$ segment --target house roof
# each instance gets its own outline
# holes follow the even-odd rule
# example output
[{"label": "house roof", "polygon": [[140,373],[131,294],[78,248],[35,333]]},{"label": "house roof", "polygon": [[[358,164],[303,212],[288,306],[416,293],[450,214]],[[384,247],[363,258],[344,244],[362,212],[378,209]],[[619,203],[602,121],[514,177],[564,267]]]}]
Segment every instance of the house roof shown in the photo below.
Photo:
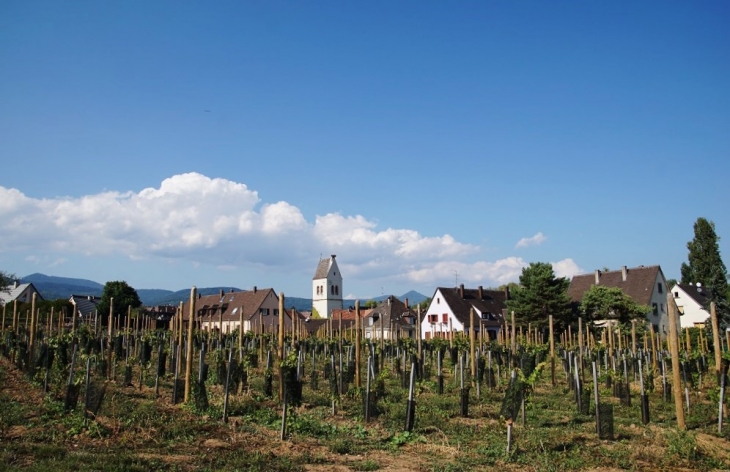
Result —
[{"label": "house roof", "polygon": [[320,259],[314,275],[312,280],[322,279],[327,277],[329,273],[331,266],[334,262],[336,255],[332,255],[330,258]]},{"label": "house roof", "polygon": [[[197,316],[202,317],[214,316],[219,317],[222,311],[224,320],[237,320],[240,315],[239,310],[242,305],[244,311],[243,316],[244,320],[250,320],[254,315],[258,314],[259,309],[269,294],[272,293],[278,298],[273,288],[255,289],[254,290],[237,292],[233,291],[220,293],[212,295],[199,296],[195,301],[195,309]],[[183,304],[183,317],[187,320],[189,316],[189,300]]]},{"label": "house roof", "polygon": [[710,301],[709,293],[703,287],[690,284],[677,284],[676,286],[680,287],[687,295],[702,307],[705,308],[709,306],[711,299]]},{"label": "house roof", "polygon": [[599,271],[589,274],[576,275],[572,279],[568,291],[568,296],[575,302],[580,302],[587,291],[594,285],[619,288],[636,302],[642,305],[650,305],[652,296],[654,292],[657,276],[661,271],[660,265],[642,266],[631,268],[625,268],[626,280],[622,280],[624,269],[604,272]]},{"label": "house roof", "polygon": [[[31,293],[36,291],[37,295],[37,300],[42,300],[44,299],[32,283],[16,283],[6,287],[0,291],[0,303],[5,304],[9,302],[13,301],[17,299],[21,296],[26,289],[32,288]],[[26,301],[30,302],[30,299]]]},{"label": "house roof", "polygon": [[414,321],[417,315],[395,296],[391,295],[384,300],[378,303],[364,318],[382,318],[384,326],[390,326],[391,323],[396,324],[409,329],[415,329],[414,323],[409,321],[407,317],[411,316]]},{"label": "house roof", "polygon": [[473,307],[483,314],[491,314],[493,319],[481,319],[481,324],[487,326],[493,325],[498,326],[504,324],[504,316],[503,312],[506,308],[506,302],[509,297],[509,292],[506,290],[485,290],[480,287],[476,289],[467,289],[462,285],[457,288],[440,287],[436,289],[443,295],[445,301],[451,309],[455,317],[466,327],[470,327],[470,310]]},{"label": "house roof", "polygon": [[87,317],[93,314],[97,309],[98,304],[101,300],[101,297],[82,295],[71,295],[69,301],[76,307],[76,311],[83,316]]},{"label": "house roof", "polygon": [[[338,321],[341,317],[343,321],[350,320],[356,320],[356,312],[354,308],[349,308],[347,309],[333,309],[330,318]],[[372,309],[366,309],[360,308],[360,315],[361,319],[364,318],[372,312]]]}]

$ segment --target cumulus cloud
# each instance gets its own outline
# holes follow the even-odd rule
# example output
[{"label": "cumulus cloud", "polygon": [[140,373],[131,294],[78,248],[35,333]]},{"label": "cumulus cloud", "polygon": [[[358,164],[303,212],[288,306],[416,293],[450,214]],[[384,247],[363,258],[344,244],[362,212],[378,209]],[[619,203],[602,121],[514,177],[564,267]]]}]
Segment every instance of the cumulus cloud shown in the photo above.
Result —
[{"label": "cumulus cloud", "polygon": [[[527,262],[520,257],[507,257],[494,261],[478,260],[481,249],[476,245],[460,242],[450,235],[424,235],[412,229],[396,228],[379,229],[377,222],[360,215],[323,214],[308,222],[300,209],[288,202],[265,203],[260,200],[258,193],[244,184],[194,173],[171,176],[161,182],[158,188],[147,188],[137,192],[109,191],[75,198],[67,197],[36,199],[28,197],[18,190],[0,187],[0,224],[3,228],[3,236],[0,240],[0,252],[35,254],[26,257],[29,263],[45,263],[48,267],[65,263],[74,255],[101,256],[124,256],[132,260],[187,260],[195,267],[205,264],[223,272],[253,265],[260,268],[278,266],[306,272],[313,267],[312,254],[322,250],[341,255],[338,261],[350,280],[377,280],[378,287],[391,282],[437,286],[457,277],[462,283],[487,286],[516,281]],[[580,270],[573,260],[567,259],[554,264],[559,275],[572,275]],[[546,237],[541,233],[519,241],[518,247],[541,243]]]},{"label": "cumulus cloud", "polygon": [[547,238],[542,232],[537,232],[534,236],[530,237],[524,237],[519,240],[515,246],[516,249],[523,248],[531,246],[537,246],[542,244]]},{"label": "cumulus cloud", "polygon": [[579,267],[575,261],[571,258],[567,258],[557,262],[552,262],[553,269],[557,277],[565,277],[571,279],[575,275],[585,273],[585,271]]}]

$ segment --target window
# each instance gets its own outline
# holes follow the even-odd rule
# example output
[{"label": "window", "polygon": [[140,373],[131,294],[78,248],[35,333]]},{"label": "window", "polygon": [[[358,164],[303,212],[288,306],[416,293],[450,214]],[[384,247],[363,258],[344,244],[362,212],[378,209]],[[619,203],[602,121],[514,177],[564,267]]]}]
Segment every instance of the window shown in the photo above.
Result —
[{"label": "window", "polygon": [[267,308],[260,308],[259,313],[260,314],[264,316],[268,316],[269,314],[269,309]]},{"label": "window", "polygon": [[278,307],[277,309],[273,309],[273,314],[274,316],[278,316],[279,314],[279,312]]},{"label": "window", "polygon": [[679,298],[679,292],[674,292],[674,298]]},{"label": "window", "polygon": [[656,316],[658,315],[658,307],[657,303],[653,303],[652,305],[653,311],[653,315]]},{"label": "window", "polygon": [[448,323],[448,314],[444,313],[443,315],[442,313],[442,323]]},{"label": "window", "polygon": [[660,304],[660,312],[662,313],[666,312],[664,310],[664,308],[663,304]]},{"label": "window", "polygon": [[428,316],[428,322],[432,324],[433,324],[437,323],[438,319],[438,315],[436,314],[431,314],[429,315]]},{"label": "window", "polygon": [[663,288],[661,283],[658,283],[657,286],[658,293],[663,293]]},{"label": "window", "polygon": [[437,298],[437,304],[440,304],[440,298]]}]

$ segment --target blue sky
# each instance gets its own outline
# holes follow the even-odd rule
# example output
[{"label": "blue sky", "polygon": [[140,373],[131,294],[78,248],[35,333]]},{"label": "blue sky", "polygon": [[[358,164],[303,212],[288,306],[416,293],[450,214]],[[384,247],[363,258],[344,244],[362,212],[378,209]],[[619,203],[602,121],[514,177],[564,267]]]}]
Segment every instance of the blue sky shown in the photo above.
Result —
[{"label": "blue sky", "polygon": [[438,285],[494,286],[515,280],[528,262],[550,262],[565,277],[599,268],[661,264],[666,276],[678,278],[694,222],[700,215],[715,222],[725,260],[730,250],[730,189],[730,3],[726,2],[94,2],[6,2],[0,4],[0,258],[0,269],[22,276],[35,272],[97,280],[127,280],[133,287],[178,289],[194,285],[271,286],[291,296],[311,296],[311,278],[320,255],[338,254],[346,295],[363,298],[415,289],[429,296]]}]

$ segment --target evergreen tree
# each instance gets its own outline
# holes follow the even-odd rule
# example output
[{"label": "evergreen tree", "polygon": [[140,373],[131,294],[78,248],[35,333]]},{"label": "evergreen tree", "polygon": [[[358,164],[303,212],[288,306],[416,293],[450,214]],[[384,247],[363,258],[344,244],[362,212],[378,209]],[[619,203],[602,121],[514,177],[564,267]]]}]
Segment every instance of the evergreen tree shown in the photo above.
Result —
[{"label": "evergreen tree", "polygon": [[727,269],[721,258],[719,247],[719,238],[716,233],[714,223],[700,216],[694,224],[694,240],[687,242],[688,254],[688,263],[683,263],[681,267],[681,282],[687,284],[701,283],[705,291],[717,305],[718,311],[725,324],[730,320],[727,300],[728,292]]},{"label": "evergreen tree", "polygon": [[523,326],[530,322],[533,327],[543,328],[547,326],[549,315],[553,315],[554,325],[559,328],[567,326],[571,321],[570,299],[567,294],[567,290],[570,283],[565,277],[557,278],[550,263],[532,263],[527,267],[523,268],[519,286],[511,291],[510,298],[507,302],[507,307],[510,311],[514,310],[516,318]]}]

